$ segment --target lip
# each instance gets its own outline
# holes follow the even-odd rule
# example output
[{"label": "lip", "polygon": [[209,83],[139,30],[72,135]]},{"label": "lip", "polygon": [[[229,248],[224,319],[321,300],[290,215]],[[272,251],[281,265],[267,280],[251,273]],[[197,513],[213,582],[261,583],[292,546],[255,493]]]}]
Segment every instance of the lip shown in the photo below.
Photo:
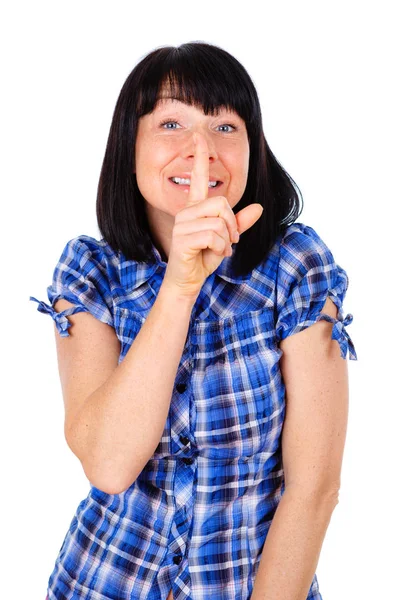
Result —
[{"label": "lip", "polygon": [[[182,173],[178,174],[174,173],[174,175],[170,177],[169,176],[169,180],[171,177],[177,177],[183,179],[191,178],[191,172],[185,172],[187,173]],[[209,177],[209,181],[221,181],[223,184],[223,180],[219,180],[219,178],[215,176],[215,177],[210,174]]]},{"label": "lip", "polygon": [[[182,184],[177,184],[173,182],[171,178],[168,178],[169,183],[177,189],[180,189],[187,192],[190,190],[190,185]],[[219,190],[222,186],[223,182],[220,181],[215,187],[210,187],[208,188],[209,192],[211,192],[215,190]],[[189,178],[186,176],[178,175],[174,175],[173,177],[185,178]],[[215,181],[216,180],[210,179],[211,181]]]}]

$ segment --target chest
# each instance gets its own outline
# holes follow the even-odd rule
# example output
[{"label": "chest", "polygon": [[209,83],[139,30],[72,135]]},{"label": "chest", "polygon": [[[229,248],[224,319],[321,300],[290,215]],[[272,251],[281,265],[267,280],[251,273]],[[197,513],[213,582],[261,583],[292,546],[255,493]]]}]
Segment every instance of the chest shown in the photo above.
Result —
[{"label": "chest", "polygon": [[[261,452],[273,452],[277,449],[285,412],[284,389],[279,362],[282,353],[276,342],[274,314],[272,307],[264,307],[257,310],[231,315],[224,319],[212,320],[192,319],[173,386],[170,409],[163,436],[153,458],[174,455],[180,450],[178,436],[182,434],[192,439],[198,453],[209,459],[233,459],[253,456]],[[145,320],[144,316],[119,306],[115,313],[115,324],[117,335],[121,343],[120,363],[128,351]]]}]

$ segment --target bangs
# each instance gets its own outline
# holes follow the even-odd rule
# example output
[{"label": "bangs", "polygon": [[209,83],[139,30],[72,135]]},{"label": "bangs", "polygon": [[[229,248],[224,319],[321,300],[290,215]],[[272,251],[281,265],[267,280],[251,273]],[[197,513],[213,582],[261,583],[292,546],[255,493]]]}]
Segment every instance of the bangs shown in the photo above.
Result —
[{"label": "bangs", "polygon": [[235,112],[245,121],[246,125],[252,123],[259,111],[254,101],[250,88],[246,84],[246,78],[242,72],[240,64],[227,53],[222,52],[218,60],[214,54],[211,61],[207,53],[199,47],[191,48],[190,58],[183,49],[173,49],[163,55],[163,60],[148,64],[140,89],[136,111],[139,117],[152,112],[155,108],[158,102],[164,98],[170,98],[202,109],[206,115],[218,115],[220,108]]}]

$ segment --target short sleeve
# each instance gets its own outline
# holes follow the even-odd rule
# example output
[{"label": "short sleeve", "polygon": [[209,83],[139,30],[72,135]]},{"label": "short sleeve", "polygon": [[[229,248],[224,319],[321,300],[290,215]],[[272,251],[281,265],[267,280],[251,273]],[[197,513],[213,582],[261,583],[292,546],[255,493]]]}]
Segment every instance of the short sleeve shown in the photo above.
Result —
[{"label": "short sleeve", "polygon": [[[338,341],[342,357],[346,359],[347,351],[351,360],[358,360],[354,345],[346,329],[354,319],[352,314],[343,315],[342,306],[348,287],[349,279],[345,270],[335,262],[333,255],[327,246],[312,227],[299,223],[294,223],[287,228],[281,240],[279,251],[279,261],[277,275],[277,310],[276,333],[278,342],[304,329],[321,320],[333,323],[332,339]],[[337,319],[321,312],[328,296],[338,308]]]},{"label": "short sleeve", "polygon": [[[80,236],[67,242],[53,273],[52,284],[46,289],[50,305],[31,296],[28,300],[38,302],[37,310],[52,317],[62,338],[69,336],[68,330],[71,324],[67,317],[80,312],[89,312],[96,318],[109,325],[114,326],[113,311],[113,305],[109,281],[107,274],[107,266],[105,257],[98,241],[88,236]],[[75,305],[61,312],[54,310],[54,305],[61,297]]]}]

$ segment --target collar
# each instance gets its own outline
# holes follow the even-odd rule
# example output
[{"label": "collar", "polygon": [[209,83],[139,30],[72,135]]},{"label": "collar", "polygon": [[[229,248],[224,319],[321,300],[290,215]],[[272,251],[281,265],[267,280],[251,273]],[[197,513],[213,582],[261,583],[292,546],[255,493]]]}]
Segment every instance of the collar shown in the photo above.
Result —
[{"label": "collar", "polygon": [[[143,263],[133,260],[128,260],[120,250],[118,254],[118,268],[122,287],[127,291],[131,291],[136,289],[144,283],[150,280],[156,271],[164,272],[167,266],[167,262],[163,261],[160,253],[153,243],[149,262]],[[214,273],[217,277],[234,284],[240,284],[248,280],[252,274],[238,276],[234,276],[231,270],[231,263],[237,246],[233,246],[233,255],[224,259]]]}]

